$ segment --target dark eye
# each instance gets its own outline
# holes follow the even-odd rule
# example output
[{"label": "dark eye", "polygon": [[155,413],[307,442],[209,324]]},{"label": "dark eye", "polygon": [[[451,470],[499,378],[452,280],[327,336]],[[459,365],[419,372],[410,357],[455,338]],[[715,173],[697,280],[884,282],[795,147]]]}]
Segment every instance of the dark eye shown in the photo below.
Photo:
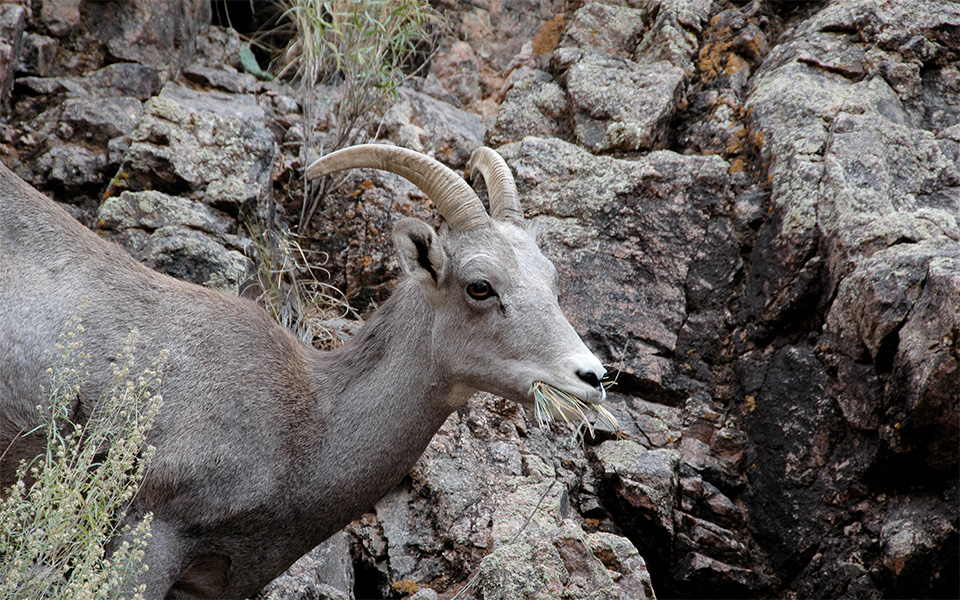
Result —
[{"label": "dark eye", "polygon": [[470,297],[476,300],[483,300],[492,297],[496,295],[490,283],[484,280],[473,282],[467,285],[466,290]]}]

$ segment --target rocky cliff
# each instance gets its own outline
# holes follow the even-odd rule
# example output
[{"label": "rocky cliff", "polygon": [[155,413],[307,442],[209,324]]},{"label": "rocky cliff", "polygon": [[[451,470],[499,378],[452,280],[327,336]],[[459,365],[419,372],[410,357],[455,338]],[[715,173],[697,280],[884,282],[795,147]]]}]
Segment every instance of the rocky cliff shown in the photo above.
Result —
[{"label": "rocky cliff", "polygon": [[[827,0],[816,2],[670,0],[470,2],[443,0],[434,4],[447,23],[425,75],[403,90],[370,133],[434,156],[458,170],[477,144],[498,147],[515,174],[527,215],[562,276],[561,302],[572,323],[612,371],[611,408],[623,427],[578,441],[562,426],[540,429],[522,408],[492,397],[480,397],[448,420],[408,479],[369,513],[309,555],[263,593],[263,598],[450,597],[476,575],[461,598],[846,597],[958,597],[960,429],[960,5],[946,0]],[[0,6],[0,160],[153,268],[203,284],[237,290],[249,270],[252,250],[241,224],[246,215],[269,214],[294,224],[302,203],[302,99],[283,83],[259,80],[240,66],[241,37],[234,29],[211,24],[211,5],[204,0],[107,2],[35,0]],[[389,174],[355,174],[321,206],[309,229],[309,247],[328,253],[331,279],[361,312],[386,296],[396,267],[388,240],[392,223],[405,214],[434,218],[416,188]],[[331,106],[336,90],[318,90],[316,106]]]}]

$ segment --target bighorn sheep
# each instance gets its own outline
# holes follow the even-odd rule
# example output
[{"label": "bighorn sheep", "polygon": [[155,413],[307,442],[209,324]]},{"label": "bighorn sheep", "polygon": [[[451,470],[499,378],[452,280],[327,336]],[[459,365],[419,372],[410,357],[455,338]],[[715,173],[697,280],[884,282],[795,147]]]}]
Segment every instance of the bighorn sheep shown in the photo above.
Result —
[{"label": "bighorn sheep", "polygon": [[604,369],[563,316],[557,301],[557,272],[522,226],[523,216],[509,167],[494,151],[481,147],[471,158],[471,171],[482,175],[490,191],[490,214],[464,179],[435,160],[404,148],[367,144],[328,154],[307,169],[310,178],[352,168],[380,168],[411,180],[435,203],[446,223],[439,233],[422,221],[405,217],[392,233],[403,271],[394,293],[351,340],[338,350],[323,352],[304,346],[253,302],[180,281],[146,269],[118,247],[90,232],[55,204],[0,165],[0,451],[7,449],[0,483],[9,484],[18,460],[41,453],[40,438],[17,436],[34,428],[48,361],[43,352],[52,348],[67,320],[87,297],[84,342],[90,376],[79,396],[76,419],[84,419],[111,379],[110,363],[131,329],[139,330],[138,347],[169,351],[162,387],[165,401],[150,437],[157,453],[128,518],[154,512],[145,579],[148,598],[243,598],[254,593],[316,545],[371,507],[407,473],[445,419],[479,389],[531,406],[533,382],[542,380],[589,402],[601,402]]}]

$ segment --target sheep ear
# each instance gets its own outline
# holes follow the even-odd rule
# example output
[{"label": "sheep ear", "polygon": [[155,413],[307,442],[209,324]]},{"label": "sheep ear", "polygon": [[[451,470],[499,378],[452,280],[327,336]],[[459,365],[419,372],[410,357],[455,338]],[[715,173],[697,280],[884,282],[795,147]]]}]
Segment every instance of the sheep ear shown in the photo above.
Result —
[{"label": "sheep ear", "polygon": [[393,231],[393,238],[394,244],[400,257],[402,267],[405,273],[422,281],[437,285],[442,277],[446,256],[436,232],[425,222],[412,218],[404,218],[398,222]]}]

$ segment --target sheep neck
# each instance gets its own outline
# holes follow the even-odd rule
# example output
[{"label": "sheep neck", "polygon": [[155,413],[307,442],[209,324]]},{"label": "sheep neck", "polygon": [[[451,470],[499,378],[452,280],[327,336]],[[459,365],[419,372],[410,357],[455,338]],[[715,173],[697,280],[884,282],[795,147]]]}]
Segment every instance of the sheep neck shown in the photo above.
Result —
[{"label": "sheep neck", "polygon": [[338,475],[336,485],[351,492],[344,502],[365,510],[398,483],[413,466],[443,422],[456,407],[466,402],[472,391],[446,380],[435,361],[431,345],[432,331],[432,313],[416,283],[403,281],[388,301],[374,314],[357,335],[342,348],[326,354],[320,372],[320,384],[334,400],[327,410],[325,421],[327,427],[325,456],[337,462],[330,469]]}]

